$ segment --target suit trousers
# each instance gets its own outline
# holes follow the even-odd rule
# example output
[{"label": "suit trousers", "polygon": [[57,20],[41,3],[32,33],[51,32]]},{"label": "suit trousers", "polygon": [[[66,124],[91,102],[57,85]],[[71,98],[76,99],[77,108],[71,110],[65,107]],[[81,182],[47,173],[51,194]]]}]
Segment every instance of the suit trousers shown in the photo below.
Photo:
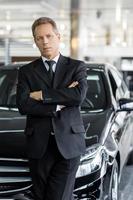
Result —
[{"label": "suit trousers", "polygon": [[76,172],[78,168],[80,160],[80,156],[70,159],[65,159],[61,154],[58,149],[55,139],[55,136],[50,135],[52,136],[49,136],[49,140],[47,149],[44,155],[41,159],[29,159],[30,171],[32,179],[33,185],[33,192],[34,200],[72,200],[73,198],[73,193],[75,178]]}]

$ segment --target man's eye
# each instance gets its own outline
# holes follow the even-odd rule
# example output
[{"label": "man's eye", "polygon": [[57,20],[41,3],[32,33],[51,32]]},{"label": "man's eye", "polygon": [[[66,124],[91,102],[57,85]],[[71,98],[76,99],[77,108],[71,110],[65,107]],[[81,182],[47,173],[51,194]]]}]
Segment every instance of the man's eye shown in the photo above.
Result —
[{"label": "man's eye", "polygon": [[53,37],[53,35],[49,35],[51,34],[47,35],[48,40],[49,39],[52,39]]},{"label": "man's eye", "polygon": [[42,38],[40,37],[36,37],[37,42],[38,41],[42,40]]},{"label": "man's eye", "polygon": [[50,34],[47,35],[43,37],[38,37],[40,36],[36,37],[36,41],[39,41],[37,42],[42,41],[47,38],[48,40],[52,40],[54,36]]}]

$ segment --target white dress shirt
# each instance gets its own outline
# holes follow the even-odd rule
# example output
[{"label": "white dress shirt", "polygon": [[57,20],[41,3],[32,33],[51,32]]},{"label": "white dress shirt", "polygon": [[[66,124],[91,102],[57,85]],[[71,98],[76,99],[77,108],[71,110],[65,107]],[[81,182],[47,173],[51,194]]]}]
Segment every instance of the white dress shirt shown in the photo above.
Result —
[{"label": "white dress shirt", "polygon": [[[56,62],[53,64],[52,69],[55,74],[55,71],[56,71],[56,64],[57,64],[60,54],[58,55],[56,57],[52,59],[54,61]],[[49,60],[48,59],[42,56],[42,59],[45,66],[48,72],[49,71],[49,65],[44,61]],[[56,111],[60,111],[62,107],[63,108],[65,106],[57,105],[57,107],[56,107]],[[50,59],[51,60],[51,59]]]}]

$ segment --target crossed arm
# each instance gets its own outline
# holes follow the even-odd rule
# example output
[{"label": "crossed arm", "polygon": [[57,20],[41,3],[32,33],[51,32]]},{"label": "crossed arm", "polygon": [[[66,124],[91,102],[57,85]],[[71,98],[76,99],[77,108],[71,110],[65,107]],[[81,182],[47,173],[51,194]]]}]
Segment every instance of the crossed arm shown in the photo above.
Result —
[{"label": "crossed arm", "polygon": [[[42,90],[38,91],[30,92],[30,97],[33,98],[33,99],[38,101],[43,100]],[[68,87],[68,88],[72,88],[77,86],[79,84],[78,81],[75,81],[71,83]],[[44,95],[45,95],[45,94],[44,93]]]},{"label": "crossed arm", "polygon": [[[40,91],[35,91],[30,93],[30,97],[37,101],[39,101],[43,100],[43,97],[41,89]],[[75,81],[71,83],[68,87],[69,88],[76,87],[78,85],[78,81]],[[67,106],[61,105],[57,105],[56,110],[57,111],[59,111],[66,107]],[[45,93],[44,96],[45,98]]]},{"label": "crossed arm", "polygon": [[42,117],[49,116],[55,116],[55,114],[57,110],[57,105],[64,105],[59,108],[62,108],[72,106],[76,106],[80,105],[84,98],[86,94],[87,87],[86,74],[85,68],[80,67],[74,78],[75,81],[71,81],[73,82],[68,85],[68,87],[61,87],[57,89],[49,88],[51,89],[43,89],[36,91],[31,92],[30,86],[29,85],[29,81],[27,78],[26,72],[20,69],[18,80],[17,91],[17,105],[19,110],[21,114],[26,115],[38,116]]}]

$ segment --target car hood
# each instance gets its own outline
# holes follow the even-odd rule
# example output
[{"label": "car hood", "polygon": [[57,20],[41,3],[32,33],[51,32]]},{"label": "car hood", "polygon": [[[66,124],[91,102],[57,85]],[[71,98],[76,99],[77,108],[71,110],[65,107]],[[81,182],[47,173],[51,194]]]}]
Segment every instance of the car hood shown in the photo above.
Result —
[{"label": "car hood", "polygon": [[18,109],[16,109],[0,108],[0,131],[4,131],[5,132],[7,130],[24,130],[26,118],[25,116],[21,116],[17,110]]},{"label": "car hood", "polygon": [[101,142],[102,144],[102,140],[105,135],[105,129],[108,124],[110,116],[111,116],[112,111],[110,109],[100,112],[90,112],[82,114],[83,118],[83,120],[86,132],[85,137],[86,141],[86,145],[87,147]]},{"label": "car hood", "polygon": [[[0,156],[9,156],[13,157],[14,155],[18,157],[22,157],[21,156],[25,157],[25,140],[24,129],[26,120],[26,116],[21,116],[17,110],[11,109],[0,109]],[[87,147],[101,142],[105,134],[104,131],[105,128],[108,123],[109,119],[111,115],[111,110],[105,110],[107,111],[97,112],[86,112],[82,113],[83,120],[86,131],[85,138]]]},{"label": "car hood", "polygon": [[26,142],[24,133],[25,121],[26,120],[25,116],[21,116],[18,111],[16,111],[13,109],[1,108],[0,111],[0,157],[5,158],[26,158],[26,150],[25,145],[26,147]]}]

